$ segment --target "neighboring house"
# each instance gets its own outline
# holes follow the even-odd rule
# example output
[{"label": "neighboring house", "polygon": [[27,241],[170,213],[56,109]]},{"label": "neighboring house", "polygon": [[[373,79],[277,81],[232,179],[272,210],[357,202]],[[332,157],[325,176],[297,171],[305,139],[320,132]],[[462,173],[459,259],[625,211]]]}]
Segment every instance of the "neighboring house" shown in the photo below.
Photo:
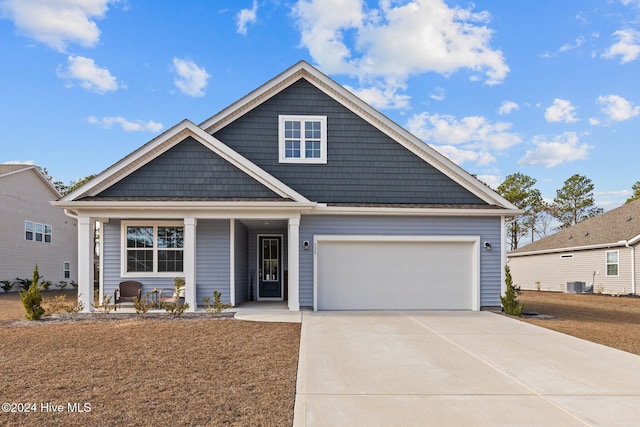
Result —
[{"label": "neighboring house", "polygon": [[[584,282],[585,288],[594,292],[621,295],[638,293],[637,272],[640,266],[636,250],[640,241],[640,200],[626,204],[603,214],[580,223],[510,252],[508,256],[513,280],[522,289],[561,291],[567,291],[567,282]],[[570,284],[569,291],[576,290]]]},{"label": "neighboring house", "polygon": [[142,281],[145,293],[155,287],[171,287],[175,275],[186,279],[185,298],[191,309],[218,290],[223,301],[236,305],[248,300],[269,301],[287,300],[289,309],[454,309],[477,310],[482,307],[499,306],[505,255],[503,218],[519,212],[511,203],[307,63],[300,62],[198,126],[185,120],[158,136],[55,204],[79,218],[80,292],[91,285],[91,226],[96,219],[102,224],[100,294],[109,294],[125,279]]},{"label": "neighboring house", "polygon": [[[53,282],[54,287],[61,281],[77,281],[77,228],[75,220],[66,216],[63,211],[52,206],[50,202],[62,197],[48,179],[33,165],[0,164],[0,280],[14,280],[18,278],[30,279],[36,264],[43,279]],[[17,284],[13,290],[18,290]]]}]

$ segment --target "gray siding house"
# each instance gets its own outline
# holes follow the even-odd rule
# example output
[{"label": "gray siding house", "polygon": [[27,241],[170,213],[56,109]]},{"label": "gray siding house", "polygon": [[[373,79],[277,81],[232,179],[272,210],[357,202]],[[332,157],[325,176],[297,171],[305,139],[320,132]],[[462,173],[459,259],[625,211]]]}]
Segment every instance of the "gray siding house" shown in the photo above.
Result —
[{"label": "gray siding house", "polygon": [[449,309],[478,310],[482,307],[499,306],[504,262],[504,218],[520,212],[508,201],[306,62],[301,61],[201,124],[183,121],[119,161],[88,183],[54,203],[79,220],[80,292],[92,282],[90,245],[94,220],[101,223],[101,294],[111,294],[121,280],[139,280],[146,290],[172,286],[173,277],[185,277],[185,298],[193,310],[215,291],[221,292],[223,301],[236,305],[248,301],[287,301],[290,310],[383,309]]},{"label": "gray siding house", "polygon": [[51,206],[50,202],[62,197],[49,181],[35,166],[20,164],[0,164],[0,280],[14,280],[18,277],[27,279],[32,277],[34,265],[38,265],[40,276],[56,285],[61,281],[77,281],[77,228],[75,220],[66,216],[62,210]]},{"label": "gray siding house", "polygon": [[526,290],[567,291],[567,282],[584,282],[585,288],[593,292],[619,295],[638,294],[637,274],[640,265],[636,251],[640,242],[640,199],[558,232],[508,253],[508,261],[515,284]]}]

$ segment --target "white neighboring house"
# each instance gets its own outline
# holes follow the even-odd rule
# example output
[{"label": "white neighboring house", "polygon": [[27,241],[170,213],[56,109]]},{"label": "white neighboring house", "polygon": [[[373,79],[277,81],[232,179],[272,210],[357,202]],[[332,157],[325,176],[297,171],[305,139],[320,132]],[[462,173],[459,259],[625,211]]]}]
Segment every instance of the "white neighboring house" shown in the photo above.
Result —
[{"label": "white neighboring house", "polygon": [[[598,293],[621,295],[640,293],[637,275],[640,268],[640,255],[637,250],[640,245],[640,200],[636,200],[598,216],[579,223],[552,235],[517,249],[507,254],[514,284],[524,290],[567,291],[567,282],[584,282],[585,289]],[[576,290],[574,285],[569,286],[569,290]]]},{"label": "white neighboring house", "polygon": [[[18,278],[32,278],[34,265],[38,265],[40,276],[53,283],[52,290],[62,281],[77,281],[77,223],[75,219],[66,216],[62,210],[52,206],[49,202],[57,200],[62,197],[48,179],[34,165],[16,164],[0,164],[0,280],[14,280]],[[17,283],[11,291],[19,290]]]}]

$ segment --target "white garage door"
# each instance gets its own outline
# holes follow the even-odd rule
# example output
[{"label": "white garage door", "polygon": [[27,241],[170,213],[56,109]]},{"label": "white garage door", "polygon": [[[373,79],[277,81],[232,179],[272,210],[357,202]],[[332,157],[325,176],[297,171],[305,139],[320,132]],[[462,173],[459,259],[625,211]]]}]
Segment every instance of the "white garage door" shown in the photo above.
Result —
[{"label": "white garage door", "polygon": [[478,243],[477,238],[441,238],[424,240],[399,237],[395,239],[390,237],[364,239],[360,237],[316,236],[315,274],[315,284],[316,310],[358,310],[381,309],[393,310],[412,309],[478,309],[478,282],[477,273]]}]

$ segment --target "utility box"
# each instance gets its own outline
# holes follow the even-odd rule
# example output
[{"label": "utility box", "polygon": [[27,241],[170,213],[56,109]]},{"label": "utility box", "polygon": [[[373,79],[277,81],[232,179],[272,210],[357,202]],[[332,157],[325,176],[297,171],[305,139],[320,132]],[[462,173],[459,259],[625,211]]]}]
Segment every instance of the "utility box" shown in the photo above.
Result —
[{"label": "utility box", "polygon": [[572,282],[567,282],[566,285],[566,292],[569,293],[584,293],[585,289],[585,282],[578,281],[574,281]]}]

